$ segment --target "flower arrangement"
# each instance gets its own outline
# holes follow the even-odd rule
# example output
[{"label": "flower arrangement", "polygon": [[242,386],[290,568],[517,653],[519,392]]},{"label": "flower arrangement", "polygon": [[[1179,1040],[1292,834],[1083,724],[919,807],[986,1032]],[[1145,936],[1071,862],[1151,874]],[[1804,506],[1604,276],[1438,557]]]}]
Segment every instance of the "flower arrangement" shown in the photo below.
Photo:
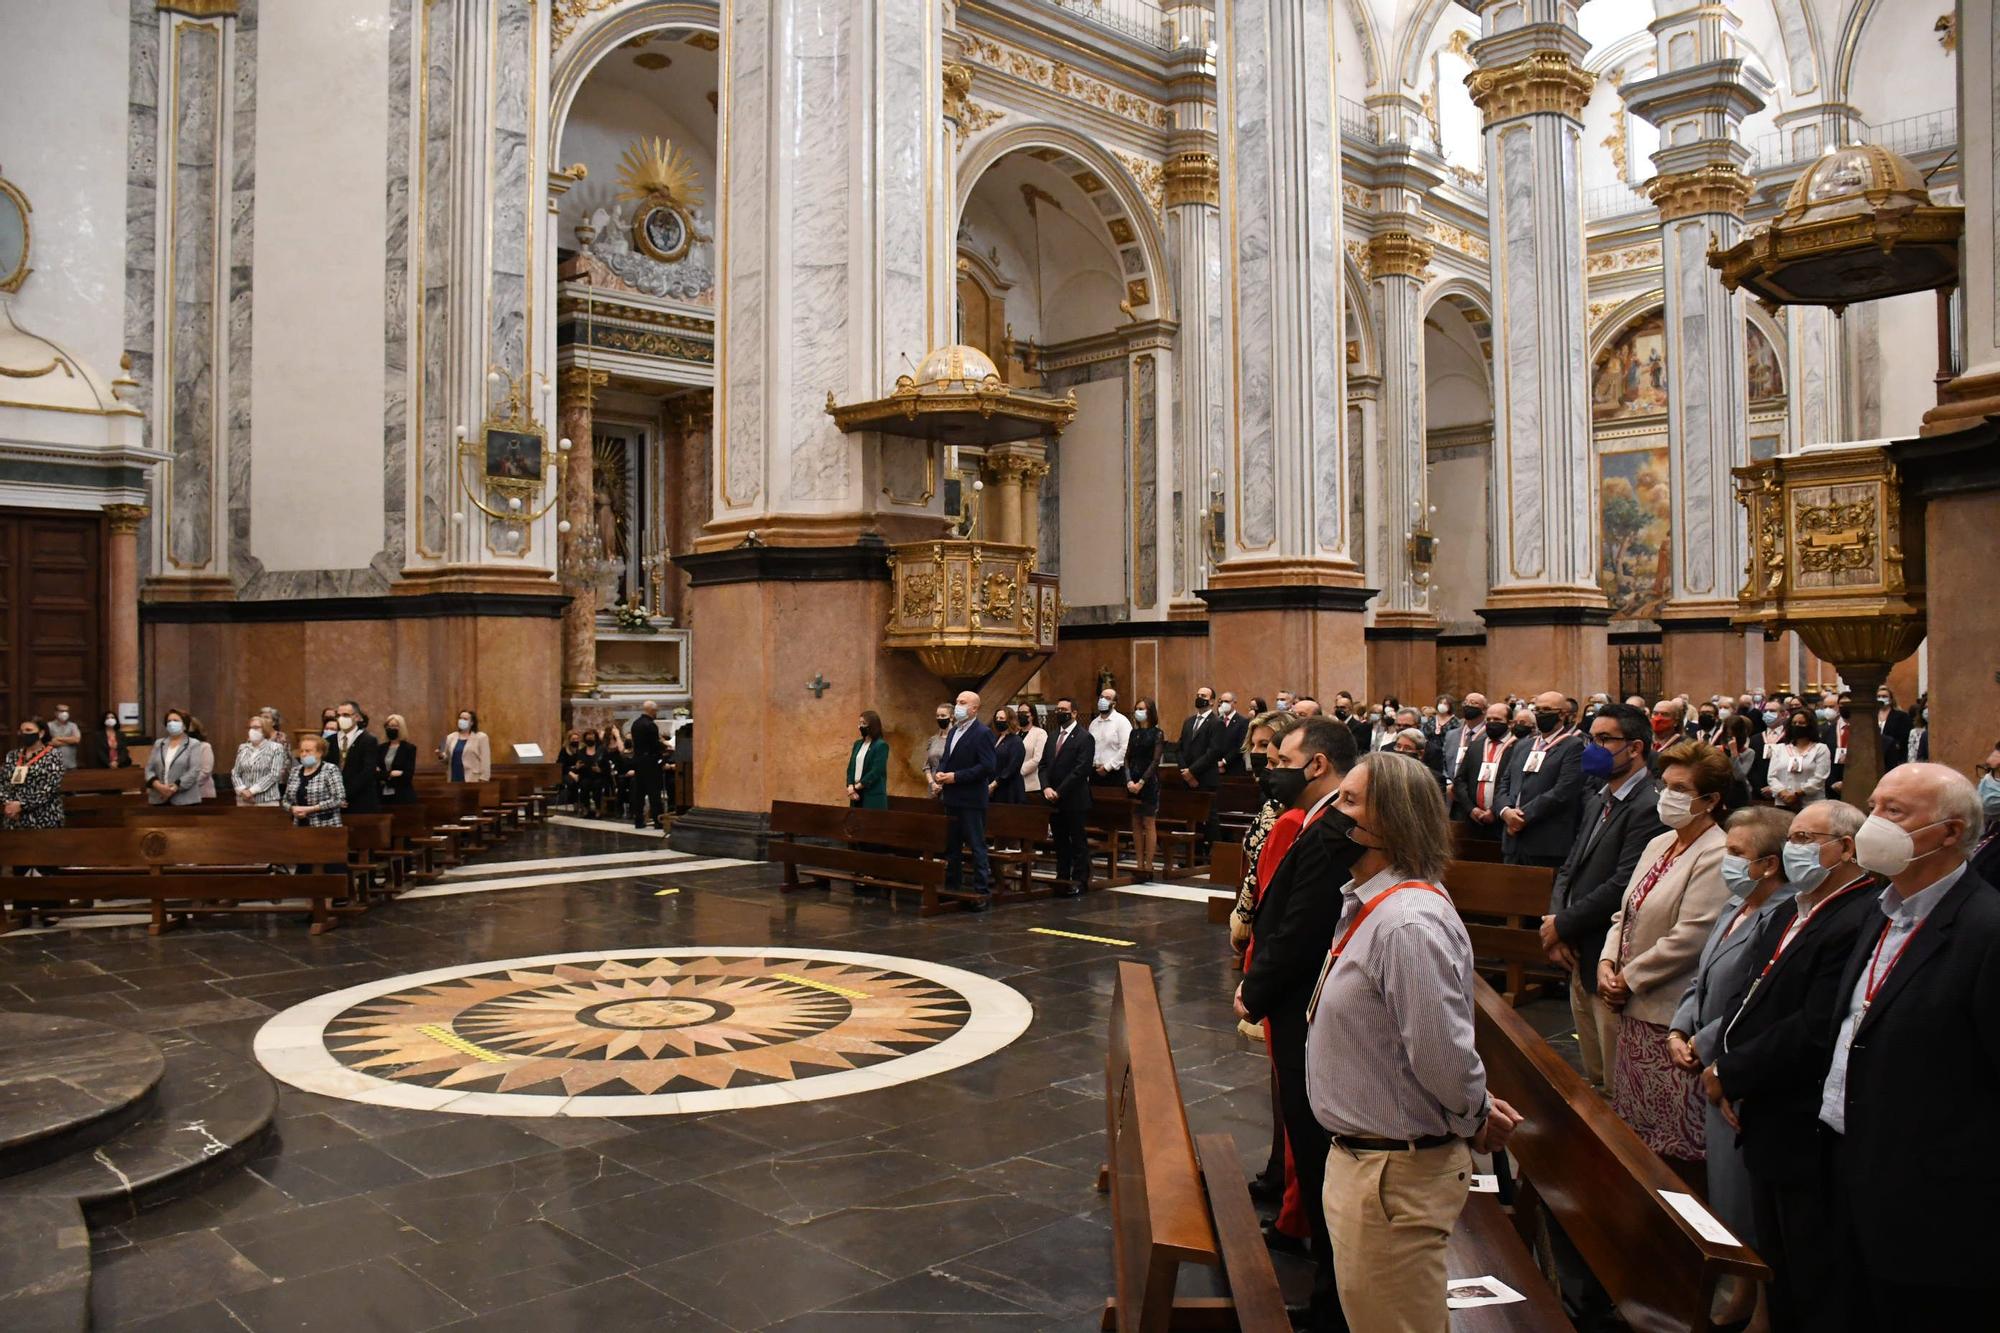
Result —
[{"label": "flower arrangement", "polygon": [[614,611],[615,623],[620,630],[637,633],[656,633],[657,629],[645,609],[635,602],[615,604]]}]

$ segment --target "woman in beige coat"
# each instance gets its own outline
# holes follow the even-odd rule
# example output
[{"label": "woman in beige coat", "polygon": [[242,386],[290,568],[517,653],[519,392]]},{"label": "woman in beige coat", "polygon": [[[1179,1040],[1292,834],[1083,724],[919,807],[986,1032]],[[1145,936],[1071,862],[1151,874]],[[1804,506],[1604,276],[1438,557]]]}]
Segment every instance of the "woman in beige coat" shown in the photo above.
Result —
[{"label": "woman in beige coat", "polygon": [[1621,1017],[1610,1079],[1613,1107],[1647,1145],[1693,1183],[1700,1184],[1705,1153],[1705,1102],[1698,1075],[1673,1062],[1667,1037],[1679,1001],[1698,966],[1702,949],[1729,896],[1722,874],[1726,835],[1718,821],[1732,769],[1727,755],[1702,741],[1687,740],[1668,747],[1660,755],[1662,789],[1657,813],[1669,831],[1654,839],[1642,853],[1619,908],[1612,919],[1598,967],[1598,994]]},{"label": "woman in beige coat", "polygon": [[469,709],[463,709],[458,713],[456,730],[445,738],[438,749],[439,757],[447,764],[450,780],[456,782],[485,782],[491,779],[490,743],[487,734],[478,729],[476,713]]}]

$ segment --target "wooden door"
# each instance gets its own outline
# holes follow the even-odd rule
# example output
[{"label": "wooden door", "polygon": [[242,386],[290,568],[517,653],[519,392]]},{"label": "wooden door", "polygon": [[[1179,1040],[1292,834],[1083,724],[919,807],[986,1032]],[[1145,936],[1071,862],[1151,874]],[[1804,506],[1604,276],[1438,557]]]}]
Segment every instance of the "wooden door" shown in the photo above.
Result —
[{"label": "wooden door", "polygon": [[68,704],[74,721],[91,718],[105,705],[102,657],[104,602],[101,518],[94,514],[71,515],[48,511],[0,510],[0,725],[10,726],[26,715],[52,716],[56,703]]}]

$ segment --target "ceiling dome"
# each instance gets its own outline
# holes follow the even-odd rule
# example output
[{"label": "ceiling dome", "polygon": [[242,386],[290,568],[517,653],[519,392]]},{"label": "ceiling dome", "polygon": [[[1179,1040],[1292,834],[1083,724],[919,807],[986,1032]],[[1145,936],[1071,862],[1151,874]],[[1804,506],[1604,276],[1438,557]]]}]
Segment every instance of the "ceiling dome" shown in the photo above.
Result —
[{"label": "ceiling dome", "polygon": [[1863,144],[1836,148],[1810,164],[1791,188],[1779,220],[1787,224],[1929,207],[1932,201],[1910,161],[1881,146]]},{"label": "ceiling dome", "polygon": [[912,379],[917,391],[946,390],[965,391],[985,387],[989,380],[1000,382],[999,370],[988,356],[976,348],[961,344],[952,344],[933,350],[924,357]]}]

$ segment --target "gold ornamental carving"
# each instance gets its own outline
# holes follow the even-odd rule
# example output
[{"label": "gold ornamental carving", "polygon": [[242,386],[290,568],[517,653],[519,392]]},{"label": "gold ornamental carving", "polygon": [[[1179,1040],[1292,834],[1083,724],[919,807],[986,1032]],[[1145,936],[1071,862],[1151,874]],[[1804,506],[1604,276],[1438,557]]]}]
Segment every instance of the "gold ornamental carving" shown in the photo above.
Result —
[{"label": "gold ornamental carving", "polygon": [[1645,187],[1648,196],[1658,209],[1663,223],[1699,215],[1722,213],[1741,220],[1755,183],[1734,165],[1713,164],[1683,172],[1659,174],[1648,181]]},{"label": "gold ornamental carving", "polygon": [[581,366],[572,366],[561,370],[558,375],[558,386],[561,406],[589,408],[593,405],[596,391],[607,386],[609,381],[609,372]]},{"label": "gold ornamental carving", "polygon": [[1164,165],[1164,204],[1169,208],[1187,205],[1219,205],[1219,158],[1213,150],[1202,148],[1184,150],[1171,154]]},{"label": "gold ornamental carving", "polygon": [[1476,69],[1464,81],[1488,126],[1510,119],[1538,113],[1557,113],[1580,121],[1596,78],[1578,66],[1566,53],[1540,51],[1518,62],[1489,69]]},{"label": "gold ornamental carving", "polygon": [[1410,231],[1391,230],[1378,233],[1368,239],[1366,247],[1367,269],[1372,280],[1392,275],[1420,279],[1426,276],[1435,248],[1429,240]]},{"label": "gold ornamental carving", "polygon": [[143,521],[150,513],[149,506],[133,504],[110,504],[102,507],[109,530],[113,535],[132,535],[137,533]]},{"label": "gold ornamental carving", "polygon": [[[1794,522],[1798,537],[1798,568],[1801,575],[1822,575],[1832,582],[1848,580],[1864,581],[1875,572],[1877,511],[1873,494],[1864,494],[1846,502],[1833,494],[1817,497],[1799,494]],[[1808,503],[1815,498],[1824,498],[1827,503]]]},{"label": "gold ornamental carving", "polygon": [[946,62],[942,68],[942,110],[945,117],[954,121],[960,118],[969,96],[973,78],[972,66],[955,62]]},{"label": "gold ornamental carving", "polygon": [[235,17],[239,13],[240,0],[156,0],[156,8],[161,11],[176,13],[198,18]]},{"label": "gold ornamental carving", "polygon": [[892,615],[885,629],[885,646],[915,653],[927,669],[949,683],[975,687],[1011,655],[1052,653],[1060,601],[1053,576],[1033,572],[1034,547],[966,539],[944,539],[898,545],[891,550]]},{"label": "gold ornamental carving", "polygon": [[965,52],[972,61],[1081,105],[1091,107],[1151,129],[1166,130],[1172,127],[1172,113],[1164,103],[1129,92],[1084,74],[1059,59],[1052,61],[984,37],[976,37]]}]

